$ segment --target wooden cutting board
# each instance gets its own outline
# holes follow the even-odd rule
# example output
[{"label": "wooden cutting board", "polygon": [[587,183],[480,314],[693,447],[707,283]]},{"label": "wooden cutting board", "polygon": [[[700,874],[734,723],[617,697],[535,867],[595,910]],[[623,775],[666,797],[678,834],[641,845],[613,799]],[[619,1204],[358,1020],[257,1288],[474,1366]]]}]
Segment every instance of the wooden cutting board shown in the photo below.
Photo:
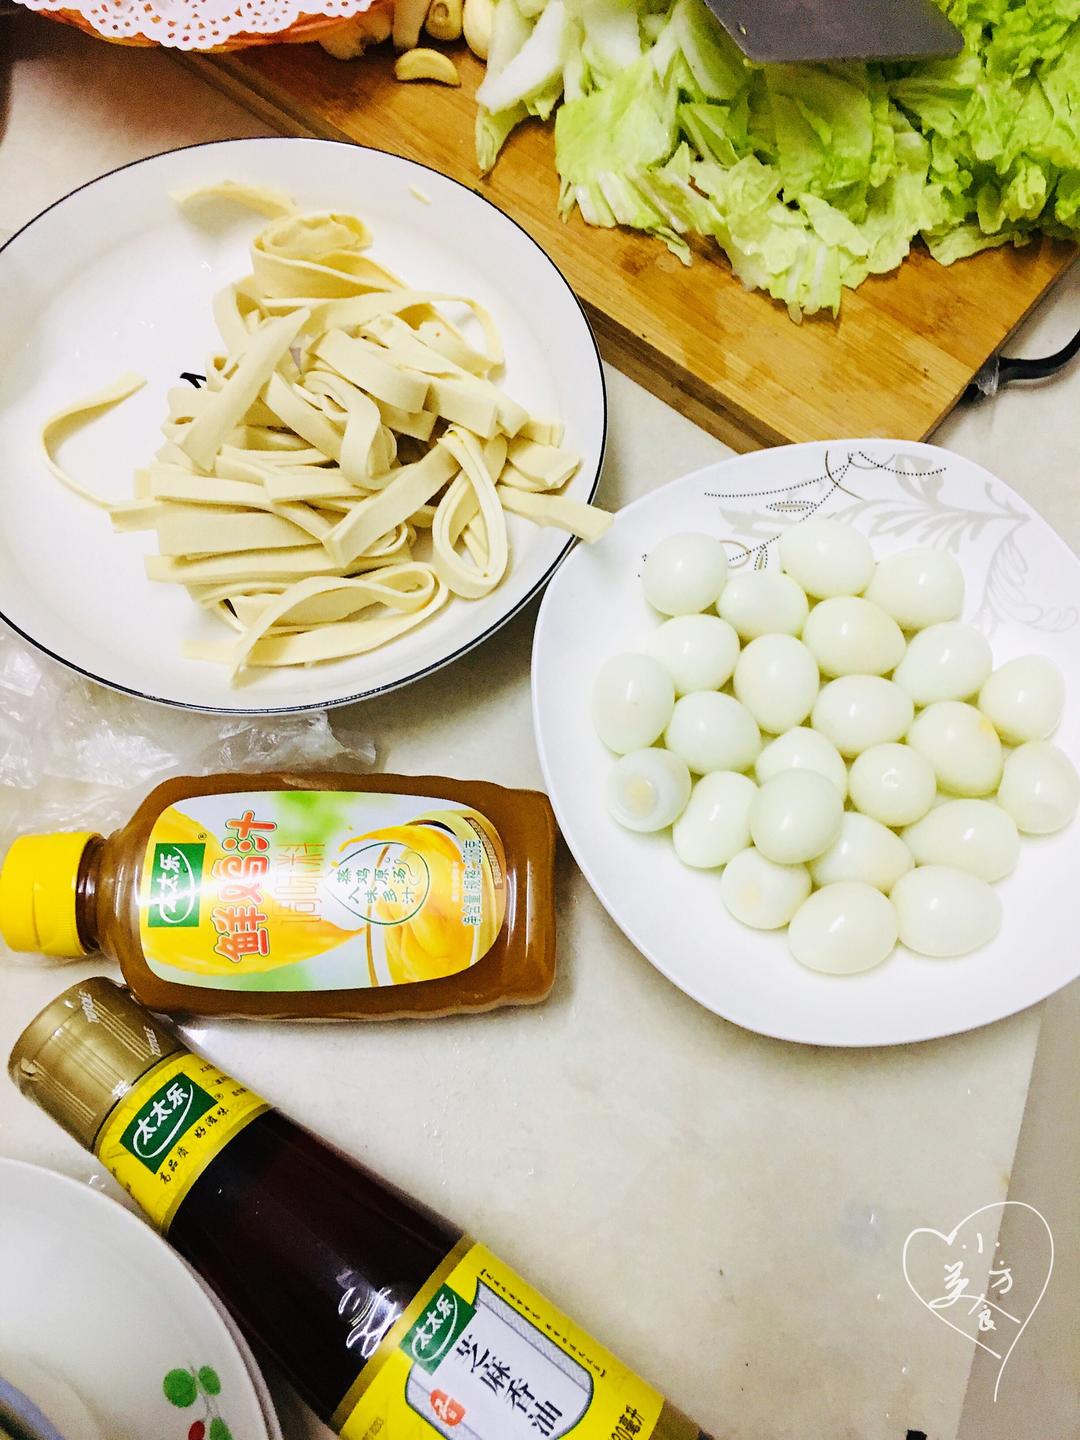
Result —
[{"label": "wooden cutting board", "polygon": [[463,87],[395,82],[387,46],[358,61],[340,62],[314,44],[272,46],[217,56],[185,57],[207,79],[282,132],[363,143],[426,163],[485,195],[522,225],[559,265],[586,306],[607,360],[736,449],[847,436],[922,439],[929,435],[959,399],[975,372],[995,352],[1071,262],[1074,248],[1049,242],[988,252],[946,269],[919,249],[893,276],[873,278],[844,298],[841,319],[815,317],[796,326],[781,305],[743,288],[716,247],[701,247],[688,269],[659,242],[631,231],[588,228],[576,213],[566,224],[558,216],[552,128],[530,121],[512,136],[490,178],[478,177],[473,146],[474,96],[484,68],[463,47],[456,57]]}]

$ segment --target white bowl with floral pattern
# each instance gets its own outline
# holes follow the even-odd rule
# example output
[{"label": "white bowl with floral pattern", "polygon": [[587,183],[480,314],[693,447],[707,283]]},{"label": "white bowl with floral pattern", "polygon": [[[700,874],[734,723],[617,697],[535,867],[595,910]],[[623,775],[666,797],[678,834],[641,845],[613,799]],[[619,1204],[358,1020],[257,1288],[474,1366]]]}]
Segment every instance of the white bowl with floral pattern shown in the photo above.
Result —
[{"label": "white bowl with floral pattern", "polygon": [[118,1203],[72,1179],[30,1164],[0,1159],[0,1377],[10,1370],[12,1381],[50,1419],[50,1408],[80,1414],[83,1436],[115,1440],[270,1440],[277,1424],[268,1425],[263,1409],[267,1403],[219,1310],[183,1261],[144,1223]]},{"label": "white bowl with floral pattern", "polygon": [[622,510],[602,543],[573,552],[548,589],[538,620],[533,657],[534,724],[541,763],[564,837],[597,896],[624,933],[661,972],[707,1008],[747,1028],[780,1038],[822,1045],[885,1045],[932,1038],[987,1024],[1039,1001],[1080,974],[1075,887],[1080,868],[1080,822],[1056,835],[1023,838],[1018,869],[998,886],[1004,909],[1003,927],[990,945],[958,959],[934,960],[898,948],[886,962],[864,974],[838,978],[809,971],[792,960],[783,933],[752,931],[732,920],[720,900],[718,872],[689,870],[676,857],[669,833],[638,835],[621,828],[606,811],[603,791],[613,758],[594,733],[590,712],[594,675],[608,656],[637,649],[658,619],[643,599],[640,577],[644,555],[663,536],[692,530],[711,534],[725,542],[731,566],[779,567],[778,536],[812,515],[840,517],[870,538],[878,558],[912,546],[939,546],[955,556],[965,575],[964,619],[987,634],[997,666],[1018,654],[1044,653],[1063,670],[1067,689],[1066,716],[1054,740],[1076,763],[1080,758],[1080,562],[1061,539],[1008,485],[979,466],[938,446],[894,441],[856,440],[806,444],[757,452],[708,467],[651,493]]}]

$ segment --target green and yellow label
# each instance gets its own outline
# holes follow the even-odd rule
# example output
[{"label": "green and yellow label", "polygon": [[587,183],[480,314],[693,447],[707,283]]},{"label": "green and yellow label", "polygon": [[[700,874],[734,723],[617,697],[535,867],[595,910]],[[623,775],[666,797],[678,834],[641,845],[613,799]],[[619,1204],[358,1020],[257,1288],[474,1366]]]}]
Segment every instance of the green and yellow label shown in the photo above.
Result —
[{"label": "green and yellow label", "polygon": [[662,1397],[482,1246],[464,1240],[394,1325],[332,1420],[345,1440],[430,1440],[436,1435],[452,1440],[563,1440],[648,1440],[656,1428],[664,1404]]},{"label": "green and yellow label", "polygon": [[202,876],[206,846],[201,843],[170,842],[155,844],[148,871],[149,889],[146,924],[154,928],[196,928],[200,922]]},{"label": "green and yellow label", "polygon": [[269,1108],[267,1103],[203,1058],[186,1053],[162,1060],[132,1088],[109,1117],[94,1148],[98,1158],[160,1230],[166,1231],[182,1200],[210,1162],[246,1124]]},{"label": "green and yellow label", "polygon": [[153,1174],[157,1173],[190,1129],[215,1107],[216,1099],[185,1073],[181,1072],[161,1086],[141,1107],[120,1137],[120,1144]]},{"label": "green and yellow label", "polygon": [[457,975],[484,958],[504,926],[507,901],[504,851],[496,828],[481,813],[434,798],[379,792],[283,790],[188,797],[160,814],[148,839],[140,885],[140,936],[147,967],[163,981],[229,991],[296,992],[393,986]]}]

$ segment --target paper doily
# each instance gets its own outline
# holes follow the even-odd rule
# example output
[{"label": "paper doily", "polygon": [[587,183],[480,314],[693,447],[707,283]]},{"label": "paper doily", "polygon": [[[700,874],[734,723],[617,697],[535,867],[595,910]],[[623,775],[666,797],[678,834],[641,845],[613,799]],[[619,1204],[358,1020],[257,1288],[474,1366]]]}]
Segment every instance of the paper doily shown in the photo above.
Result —
[{"label": "paper doily", "polygon": [[369,9],[376,0],[21,0],[29,9],[45,12],[64,12],[107,39],[117,41],[146,41],[183,50],[207,50],[222,46],[238,35],[271,36],[291,28],[302,17],[329,20],[351,18]]}]

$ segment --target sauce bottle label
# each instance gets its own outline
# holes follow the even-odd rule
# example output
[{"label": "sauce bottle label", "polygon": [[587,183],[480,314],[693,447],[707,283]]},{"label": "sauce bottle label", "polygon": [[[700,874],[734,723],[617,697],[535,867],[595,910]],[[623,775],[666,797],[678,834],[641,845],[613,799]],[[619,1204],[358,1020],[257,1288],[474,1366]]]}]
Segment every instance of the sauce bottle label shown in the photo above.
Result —
[{"label": "sauce bottle label", "polygon": [[505,853],[495,826],[477,811],[434,798],[375,792],[277,791],[193,796],[162,812],[149,836],[140,888],[140,937],[147,965],[161,980],[232,991],[313,991],[390,986],[445,977],[468,969],[488,952],[503,926],[506,906]]},{"label": "sauce bottle label", "polygon": [[202,1171],[245,1125],[269,1108],[268,1103],[201,1057],[185,1052],[167,1058],[147,1072],[110,1114],[93,1148],[97,1157],[161,1231],[166,1232],[178,1207]]},{"label": "sauce bottle label", "polygon": [[437,1435],[457,1440],[553,1440],[572,1434],[574,1440],[649,1440],[664,1408],[662,1397],[565,1316],[484,1247],[464,1240],[394,1325],[332,1420],[344,1440],[430,1440]]}]

